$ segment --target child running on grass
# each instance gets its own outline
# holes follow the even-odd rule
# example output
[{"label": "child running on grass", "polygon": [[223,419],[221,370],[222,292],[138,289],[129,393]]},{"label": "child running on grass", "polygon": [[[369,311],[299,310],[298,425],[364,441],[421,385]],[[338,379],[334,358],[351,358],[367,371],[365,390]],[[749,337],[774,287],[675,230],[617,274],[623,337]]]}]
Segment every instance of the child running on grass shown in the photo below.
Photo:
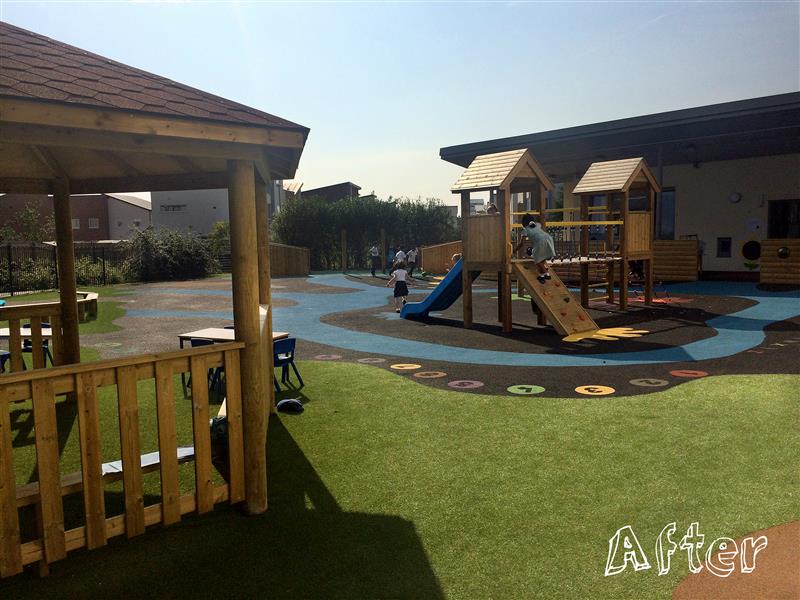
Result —
[{"label": "child running on grass", "polygon": [[[551,278],[548,267],[547,262],[555,256],[555,252],[553,238],[536,223],[532,215],[528,214],[523,217],[522,222],[524,235],[530,245],[527,249],[527,254],[534,260],[539,274],[537,279],[542,285]],[[521,248],[524,243],[522,236],[515,249],[515,253]]]},{"label": "child running on grass", "polygon": [[396,312],[400,313],[401,307],[401,300],[403,305],[406,304],[406,296],[408,295],[407,278],[408,273],[405,268],[406,267],[405,262],[401,261],[396,263],[394,271],[391,278],[385,286],[390,287],[394,283],[394,300],[396,308]]}]

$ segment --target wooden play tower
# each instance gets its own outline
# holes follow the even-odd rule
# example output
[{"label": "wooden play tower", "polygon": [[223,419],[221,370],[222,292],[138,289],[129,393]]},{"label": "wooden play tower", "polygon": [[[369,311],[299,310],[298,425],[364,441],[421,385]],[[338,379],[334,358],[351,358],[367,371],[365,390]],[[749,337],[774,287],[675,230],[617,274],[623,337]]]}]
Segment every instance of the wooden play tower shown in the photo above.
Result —
[{"label": "wooden play tower", "polygon": [[[498,281],[498,317],[504,332],[512,331],[512,277],[516,277],[520,293],[527,288],[540,326],[549,323],[560,333],[566,335],[599,329],[585,310],[589,303],[590,265],[604,270],[605,299],[610,303],[615,301],[615,283],[619,282],[619,306],[627,309],[629,276],[628,261],[642,261],[645,304],[652,302],[653,217],[654,195],[661,189],[642,158],[593,163],[572,193],[580,198],[580,206],[547,209],[547,193],[555,187],[528,149],[520,149],[500,153],[477,156],[451,189],[461,197],[463,262],[462,277],[464,327],[472,327],[472,283],[480,272],[496,272]],[[546,284],[536,283],[534,262],[522,254],[514,257],[512,243],[520,232],[522,215],[531,215],[553,236],[556,253],[551,266],[563,273],[565,268],[578,267],[580,283],[580,305],[576,302],[556,273]],[[498,211],[493,214],[470,214],[470,201],[472,192],[488,192]],[[548,220],[548,215],[567,217],[579,212],[579,220]],[[512,194],[521,194],[524,202],[512,208]]]},{"label": "wooden play tower", "polygon": [[[606,278],[607,302],[614,303],[614,282],[619,281],[619,305],[622,310],[627,308],[629,288],[629,261],[642,261],[642,272],[644,284],[644,300],[647,305],[652,304],[653,286],[653,243],[655,194],[660,192],[660,186],[643,158],[626,159],[593,163],[571,193],[580,197],[580,222],[561,223],[561,227],[580,226],[580,250],[577,258],[580,264],[581,304],[586,307],[589,301],[589,265],[593,262],[603,262],[606,266]],[[615,264],[620,271],[615,279]],[[566,256],[564,260],[569,260],[574,257]],[[606,219],[598,222],[597,217]]]},{"label": "wooden play tower", "polygon": [[[476,272],[485,271],[498,273],[498,317],[505,333],[512,330],[511,276],[512,272],[512,194],[529,192],[541,211],[545,211],[547,194],[554,186],[542,168],[526,148],[504,152],[477,156],[450,190],[461,195],[463,266],[462,270],[463,310],[463,321],[466,328],[472,328],[472,285]],[[470,215],[470,193],[489,191],[499,210],[496,214]]]}]

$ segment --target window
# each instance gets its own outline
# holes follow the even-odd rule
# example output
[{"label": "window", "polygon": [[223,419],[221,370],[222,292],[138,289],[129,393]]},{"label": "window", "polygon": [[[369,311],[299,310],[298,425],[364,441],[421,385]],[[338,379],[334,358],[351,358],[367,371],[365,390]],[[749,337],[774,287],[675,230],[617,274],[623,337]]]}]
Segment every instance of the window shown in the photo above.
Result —
[{"label": "window", "polygon": [[731,258],[732,238],[730,237],[718,237],[717,240],[717,252],[716,254],[717,258]]},{"label": "window", "polygon": [[88,218],[88,228],[91,229],[99,229],[99,219],[97,218]]},{"label": "window", "polygon": [[79,230],[80,228],[80,219],[74,218],[70,221],[72,221],[72,229],[75,230]]},{"label": "window", "polygon": [[139,228],[141,225],[141,220],[139,219],[134,219],[133,222],[133,226],[137,228]]},{"label": "window", "polygon": [[778,200],[770,201],[768,205],[768,237],[772,239],[800,238],[800,199],[791,199],[787,200]]},{"label": "window", "polygon": [[160,212],[185,212],[187,204],[165,204],[160,206]]},{"label": "window", "polygon": [[656,239],[663,240],[671,240],[675,238],[675,188],[668,188],[663,190],[658,196],[656,202]]}]

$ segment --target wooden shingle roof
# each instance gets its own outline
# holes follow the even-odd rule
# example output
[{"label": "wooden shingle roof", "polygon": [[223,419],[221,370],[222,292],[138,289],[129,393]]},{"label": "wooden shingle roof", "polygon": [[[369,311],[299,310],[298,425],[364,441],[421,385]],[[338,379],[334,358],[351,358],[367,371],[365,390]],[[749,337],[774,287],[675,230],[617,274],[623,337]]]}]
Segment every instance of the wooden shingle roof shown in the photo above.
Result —
[{"label": "wooden shingle roof", "polygon": [[626,159],[592,163],[589,168],[573,190],[572,194],[584,194],[616,192],[628,191],[635,182],[648,183],[655,191],[660,191],[660,186],[642,157]]},{"label": "wooden shingle roof", "polygon": [[553,184],[540,166],[527,149],[523,148],[515,150],[477,156],[454,184],[450,191],[454,192],[486,190],[504,187],[510,183],[516,176],[537,177],[548,190],[553,188]]},{"label": "wooden shingle roof", "polygon": [[308,132],[307,128],[287,120],[129,66],[0,21],[0,96],[47,101],[103,108],[130,110],[174,117],[183,117]]}]

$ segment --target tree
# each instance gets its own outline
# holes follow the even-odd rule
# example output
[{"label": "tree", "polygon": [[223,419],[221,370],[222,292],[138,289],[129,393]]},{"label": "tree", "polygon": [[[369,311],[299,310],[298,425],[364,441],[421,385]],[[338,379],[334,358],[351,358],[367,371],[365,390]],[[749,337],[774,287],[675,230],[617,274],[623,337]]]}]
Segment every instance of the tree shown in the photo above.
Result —
[{"label": "tree", "polygon": [[28,203],[10,220],[8,225],[0,229],[0,241],[35,241],[40,242],[54,239],[55,235],[54,219],[52,215],[43,215],[34,203]]},{"label": "tree", "polygon": [[383,200],[373,197],[349,198],[333,203],[318,198],[304,196],[288,200],[273,219],[272,234],[274,239],[282,243],[310,248],[312,268],[326,270],[341,268],[341,231],[345,230],[347,237],[348,266],[366,267],[368,250],[373,243],[381,239],[381,230],[385,230],[387,243],[391,245],[401,245],[405,250],[413,246],[427,245],[450,241],[458,238],[458,230],[447,207],[436,199],[412,200],[407,198]]}]

